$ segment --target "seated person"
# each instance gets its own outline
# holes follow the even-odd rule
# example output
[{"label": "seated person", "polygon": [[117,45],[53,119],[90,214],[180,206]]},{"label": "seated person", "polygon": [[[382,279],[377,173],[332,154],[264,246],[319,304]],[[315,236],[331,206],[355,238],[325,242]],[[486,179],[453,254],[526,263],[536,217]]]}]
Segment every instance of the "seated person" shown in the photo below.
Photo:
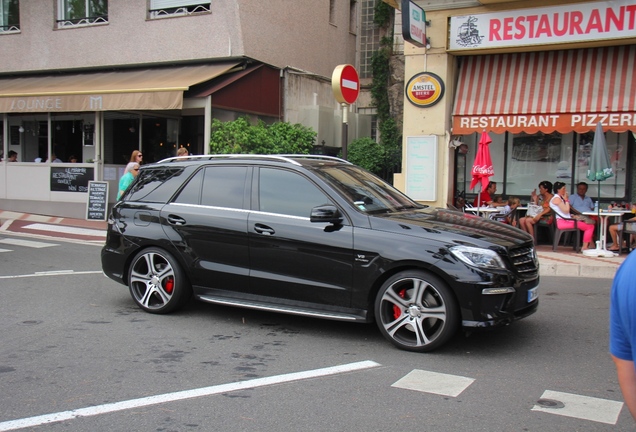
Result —
[{"label": "seated person", "polygon": [[575,221],[571,213],[571,208],[565,183],[559,182],[554,182],[554,189],[555,193],[550,202],[550,207],[555,213],[557,218],[556,221],[558,229],[569,229],[574,228],[575,224],[577,228],[583,232],[583,241],[582,250],[590,249],[590,245],[593,238],[595,225],[586,223],[586,222],[580,219]]},{"label": "seated person", "polygon": [[552,217],[549,203],[553,196],[552,193],[552,183],[548,181],[543,181],[538,185],[540,194],[538,196],[535,188],[531,194],[531,203],[537,205],[538,205],[541,200],[542,211],[536,215],[532,216],[526,216],[519,219],[519,228],[533,236],[534,236],[534,225],[541,220],[544,220],[549,223]]},{"label": "seated person", "polygon": [[516,227],[517,221],[514,215],[509,214],[520,205],[520,199],[516,197],[510,197],[507,202],[505,206],[501,211],[493,216],[493,219],[497,220],[501,222],[509,224]]},{"label": "seated person", "polygon": [[[620,251],[620,244],[617,237],[618,235],[618,231],[623,231],[623,222],[617,224],[613,224],[609,226],[609,232],[613,243],[612,247],[608,248],[609,251]],[[636,236],[632,234],[630,237],[630,247],[636,240]],[[636,216],[626,220],[627,221],[636,221]],[[627,245],[623,246],[627,248]]]},{"label": "seated person", "polygon": [[580,213],[592,211],[594,210],[594,204],[591,198],[586,195],[588,189],[588,185],[584,182],[577,183],[577,193],[570,197],[569,201],[571,206]]},{"label": "seated person", "polygon": [[490,181],[486,189],[476,196],[474,200],[473,205],[475,207],[481,206],[482,207],[488,206],[495,207],[502,207],[507,204],[503,202],[497,203],[492,198],[497,190],[497,186],[496,182]]}]

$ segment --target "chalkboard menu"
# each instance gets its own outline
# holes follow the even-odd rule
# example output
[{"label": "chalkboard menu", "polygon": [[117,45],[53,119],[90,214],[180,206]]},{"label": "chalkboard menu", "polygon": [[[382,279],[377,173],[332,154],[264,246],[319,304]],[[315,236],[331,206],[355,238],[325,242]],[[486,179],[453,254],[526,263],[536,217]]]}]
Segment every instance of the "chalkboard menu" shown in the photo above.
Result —
[{"label": "chalkboard menu", "polygon": [[86,220],[106,220],[107,216],[108,194],[108,182],[96,181],[90,181],[88,187],[88,198]]},{"label": "chalkboard menu", "polygon": [[94,168],[90,167],[77,167],[69,166],[67,167],[51,167],[50,189],[51,191],[72,192],[88,192],[88,184],[94,177]]}]

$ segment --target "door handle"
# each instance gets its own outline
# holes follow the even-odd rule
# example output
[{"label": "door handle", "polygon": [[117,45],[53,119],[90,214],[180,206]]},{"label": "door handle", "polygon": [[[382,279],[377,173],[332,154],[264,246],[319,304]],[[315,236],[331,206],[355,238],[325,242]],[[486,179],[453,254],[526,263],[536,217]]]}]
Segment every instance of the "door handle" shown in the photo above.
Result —
[{"label": "door handle", "polygon": [[174,215],[169,215],[167,218],[169,224],[174,225],[180,225],[178,226],[184,225],[186,224],[186,220],[178,216]]},{"label": "door handle", "polygon": [[254,228],[255,232],[256,232],[263,235],[272,235],[276,232],[271,227],[261,224],[255,224]]}]

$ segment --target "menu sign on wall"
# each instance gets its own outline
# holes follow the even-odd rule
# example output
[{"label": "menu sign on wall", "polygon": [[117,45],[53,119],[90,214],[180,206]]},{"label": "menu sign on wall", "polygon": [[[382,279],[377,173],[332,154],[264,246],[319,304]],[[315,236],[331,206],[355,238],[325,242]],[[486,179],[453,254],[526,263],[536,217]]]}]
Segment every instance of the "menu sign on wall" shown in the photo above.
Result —
[{"label": "menu sign on wall", "polygon": [[84,193],[88,191],[88,182],[94,178],[94,168],[90,167],[72,167],[51,167],[50,190],[52,191],[67,192],[82,192]]},{"label": "menu sign on wall", "polygon": [[475,14],[464,16],[455,16],[450,18],[449,51],[484,49],[553,44],[573,43],[577,42],[631,38],[636,37],[636,5],[633,0],[615,0],[605,2],[577,3],[575,8],[571,5],[512,10],[493,13]]}]

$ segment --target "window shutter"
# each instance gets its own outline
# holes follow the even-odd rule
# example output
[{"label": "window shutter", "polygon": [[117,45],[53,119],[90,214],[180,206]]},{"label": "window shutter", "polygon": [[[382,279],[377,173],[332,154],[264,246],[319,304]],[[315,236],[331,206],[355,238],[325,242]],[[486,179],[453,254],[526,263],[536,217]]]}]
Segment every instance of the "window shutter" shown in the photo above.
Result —
[{"label": "window shutter", "polygon": [[208,5],[212,2],[209,1],[185,0],[151,0],[150,5],[150,9],[153,10],[167,9],[181,7],[201,5]]}]

